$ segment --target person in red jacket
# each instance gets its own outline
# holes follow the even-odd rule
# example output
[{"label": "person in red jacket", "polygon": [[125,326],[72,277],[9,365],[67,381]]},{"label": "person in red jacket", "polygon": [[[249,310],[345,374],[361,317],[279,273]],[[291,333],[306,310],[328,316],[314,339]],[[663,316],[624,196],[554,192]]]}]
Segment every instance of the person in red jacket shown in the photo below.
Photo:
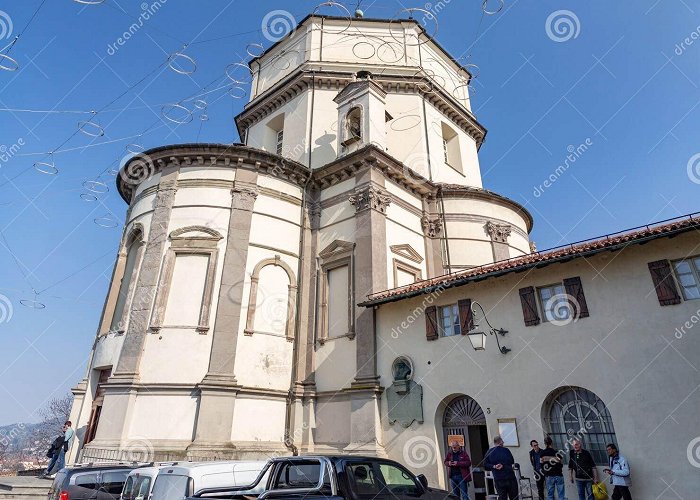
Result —
[{"label": "person in red jacket", "polygon": [[447,453],[444,464],[448,469],[450,483],[453,495],[461,498],[461,500],[469,500],[468,491],[468,486],[471,481],[471,473],[470,468],[471,464],[471,460],[469,456],[457,440],[450,443],[450,449]]}]

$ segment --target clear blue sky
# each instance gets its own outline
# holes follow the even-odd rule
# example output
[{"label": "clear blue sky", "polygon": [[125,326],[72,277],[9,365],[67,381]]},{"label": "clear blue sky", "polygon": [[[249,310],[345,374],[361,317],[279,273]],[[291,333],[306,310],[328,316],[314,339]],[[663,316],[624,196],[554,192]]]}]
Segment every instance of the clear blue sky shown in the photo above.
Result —
[{"label": "clear blue sky", "polygon": [[[63,394],[83,376],[109,280],[126,208],[109,173],[126,154],[125,145],[133,141],[147,147],[183,142],[236,142],[233,118],[245,103],[217,90],[206,95],[208,121],[195,116],[191,123],[178,126],[160,119],[161,104],[175,102],[225,83],[223,72],[226,65],[247,59],[246,44],[270,44],[261,31],[262,18],[273,9],[285,9],[299,20],[314,9],[316,1],[202,1],[168,0],[118,51],[108,49],[141,13],[141,1],[107,0],[102,5],[84,6],[70,0],[46,1],[29,26],[23,30],[42,0],[0,3],[0,48],[22,34],[8,53],[21,64],[17,72],[0,71],[0,143],[8,149],[0,164],[0,228],[6,240],[0,242],[0,316],[12,306],[13,317],[0,323],[0,424],[37,419],[36,411],[50,396]],[[700,167],[688,172],[688,161],[700,151],[700,36],[700,5],[690,0],[639,0],[632,2],[539,0],[506,0],[502,12],[481,18],[481,0],[442,0],[436,39],[456,57],[468,55],[481,68],[473,101],[477,118],[490,130],[480,155],[485,187],[524,203],[536,219],[532,237],[542,249],[700,210]],[[558,42],[549,37],[545,22],[553,11],[570,9],[576,35]],[[568,145],[577,146],[589,139],[588,150],[537,197],[533,191],[565,161]],[[363,1],[367,17],[393,17],[403,7],[426,7],[393,0]],[[185,53],[196,60],[197,71],[188,76],[174,73],[163,62],[190,41]],[[94,139],[77,132],[77,123],[91,115],[62,112],[100,110],[110,105],[94,119],[104,128],[104,136]],[[110,190],[98,202],[81,200],[84,180],[106,181]],[[59,175],[41,175],[31,167],[36,160],[55,164]],[[37,310],[20,305],[20,299],[34,299],[33,287],[46,309]],[[103,228],[92,221],[103,216],[114,217],[119,228]],[[51,151],[69,139],[52,158],[33,153]],[[13,144],[24,143],[13,157],[6,157]],[[6,243],[28,276],[22,275]],[[150,129],[142,138],[124,139]],[[357,1],[347,1],[352,12]]]}]

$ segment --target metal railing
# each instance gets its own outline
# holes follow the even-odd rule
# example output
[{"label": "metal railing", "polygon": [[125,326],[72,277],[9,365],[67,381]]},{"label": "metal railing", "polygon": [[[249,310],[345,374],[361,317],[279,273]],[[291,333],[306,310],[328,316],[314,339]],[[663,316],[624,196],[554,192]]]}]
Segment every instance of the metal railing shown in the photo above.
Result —
[{"label": "metal railing", "polygon": [[136,451],[132,449],[121,449],[89,448],[80,449],[76,462],[79,463],[104,462],[110,463],[127,462],[166,462],[189,461],[200,462],[207,461],[226,460],[231,457],[219,456],[194,456],[181,452],[157,451]]}]

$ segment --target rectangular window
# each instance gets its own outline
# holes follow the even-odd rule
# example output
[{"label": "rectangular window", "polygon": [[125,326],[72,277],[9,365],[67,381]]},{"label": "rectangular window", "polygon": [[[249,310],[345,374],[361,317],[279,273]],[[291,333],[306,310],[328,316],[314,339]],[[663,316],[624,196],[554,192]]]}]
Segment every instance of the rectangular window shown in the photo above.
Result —
[{"label": "rectangular window", "polygon": [[679,283],[682,289],[682,293],[685,300],[700,299],[700,256],[699,256],[673,262],[673,266]]},{"label": "rectangular window", "polygon": [[551,286],[540,287],[537,289],[540,302],[540,307],[543,319],[548,322],[555,321],[566,321],[570,316],[572,312],[569,306],[568,298],[563,284],[549,285]]},{"label": "rectangular window", "polygon": [[458,307],[456,303],[451,305],[439,307],[439,316],[441,336],[449,336],[460,335],[461,331]]},{"label": "rectangular window", "polygon": [[442,141],[443,145],[444,160],[448,165],[450,164],[449,155],[448,144],[448,140],[443,137]]},{"label": "rectangular window", "polygon": [[163,323],[166,326],[198,326],[210,257],[206,254],[176,254],[173,273],[166,305]]},{"label": "rectangular window", "polygon": [[345,265],[331,269],[327,272],[328,294],[328,337],[332,338],[348,334],[350,322],[349,313],[350,309],[349,304],[349,289],[350,285],[349,266]]},{"label": "rectangular window", "polygon": [[276,154],[281,155],[283,150],[283,140],[284,132],[283,130],[279,130],[276,134]]}]

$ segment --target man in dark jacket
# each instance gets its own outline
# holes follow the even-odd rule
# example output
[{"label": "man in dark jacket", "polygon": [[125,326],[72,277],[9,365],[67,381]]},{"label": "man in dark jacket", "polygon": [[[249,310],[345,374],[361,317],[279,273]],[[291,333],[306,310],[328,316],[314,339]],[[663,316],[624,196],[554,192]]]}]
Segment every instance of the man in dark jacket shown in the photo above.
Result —
[{"label": "man in dark jacket", "polygon": [[530,450],[529,455],[530,461],[533,468],[535,481],[537,486],[539,500],[544,500],[544,493],[545,479],[542,470],[542,465],[540,459],[542,450],[540,448],[537,440],[532,440],[530,443],[532,449]]},{"label": "man in dark jacket", "polygon": [[[46,455],[51,458],[50,462],[46,470],[40,477],[47,477],[52,478],[60,468],[55,467],[61,456],[64,451],[67,444],[65,440],[65,424],[61,433],[53,442]],[[52,473],[52,469],[56,468],[56,471]]]},{"label": "man in dark jacket", "polygon": [[489,471],[492,471],[495,485],[498,496],[498,500],[518,500],[519,496],[519,490],[518,483],[513,470],[514,459],[510,450],[504,447],[504,442],[498,434],[494,438],[493,442],[495,446],[488,450],[484,459],[484,468]]},{"label": "man in dark jacket", "polygon": [[565,485],[563,475],[563,470],[561,455],[553,446],[553,441],[551,437],[547,436],[544,441],[546,448],[541,452],[540,459],[542,463],[542,468],[545,478],[548,500],[554,500],[556,488],[557,500],[566,500],[565,489]]},{"label": "man in dark jacket", "polygon": [[572,483],[576,483],[579,500],[594,500],[592,489],[593,483],[597,481],[597,470],[596,465],[590,453],[582,447],[580,440],[574,438],[573,443],[573,449],[569,451],[569,463],[570,479]]},{"label": "man in dark jacket", "polygon": [[469,500],[468,491],[468,484],[471,480],[471,473],[470,468],[471,464],[471,460],[469,456],[456,440],[450,443],[450,450],[448,450],[444,463],[448,468],[451,487],[453,495],[460,497],[463,500]]}]

